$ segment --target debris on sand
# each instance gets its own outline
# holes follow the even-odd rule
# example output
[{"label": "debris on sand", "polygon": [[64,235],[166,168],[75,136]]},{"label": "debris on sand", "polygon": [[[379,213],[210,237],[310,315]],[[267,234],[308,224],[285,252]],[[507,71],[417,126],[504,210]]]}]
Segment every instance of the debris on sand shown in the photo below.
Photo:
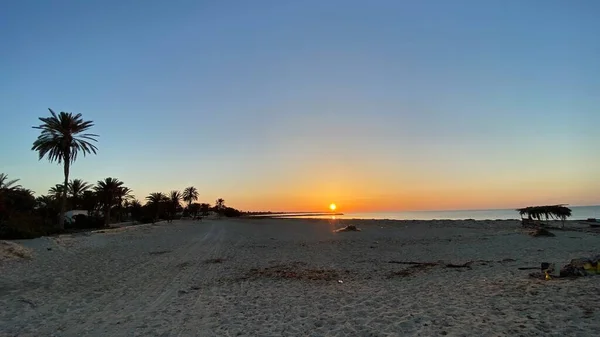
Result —
[{"label": "debris on sand", "polygon": [[32,259],[32,250],[16,243],[8,241],[0,241],[0,262],[11,260],[20,259]]},{"label": "debris on sand", "polygon": [[548,275],[552,278],[546,276],[545,274],[551,274],[555,271],[555,267],[548,267],[548,269],[544,269],[547,263],[542,263],[542,272],[536,272],[528,274],[532,278],[540,279],[563,278],[567,278],[569,279],[578,277],[600,275],[600,255],[590,257],[585,257],[573,259],[566,265],[561,268],[559,275]]},{"label": "debris on sand", "polygon": [[422,264],[416,264],[412,265],[409,267],[398,271],[394,271],[389,274],[387,278],[399,277],[406,277],[411,276],[415,274],[425,272],[431,268],[436,266],[438,264],[432,264],[424,263]]},{"label": "debris on sand", "polygon": [[67,248],[71,247],[75,245],[76,241],[74,237],[70,235],[58,235],[60,236],[49,237],[50,240],[54,242],[57,246]]},{"label": "debris on sand", "polygon": [[534,237],[538,237],[542,236],[549,237],[553,237],[556,235],[546,229],[542,228],[539,228],[535,230],[528,233],[532,236]]},{"label": "debris on sand", "polygon": [[583,276],[600,275],[600,255],[588,258],[586,257],[582,258],[572,259],[570,263],[561,268],[560,273],[560,277],[572,277]]},{"label": "debris on sand", "polygon": [[151,255],[161,255],[166,254],[172,252],[169,250],[163,250],[159,251],[154,251],[148,253]]},{"label": "debris on sand", "polygon": [[215,264],[222,263],[226,260],[223,258],[214,258],[212,259],[208,259],[204,261],[204,263],[209,264]]},{"label": "debris on sand", "polygon": [[449,268],[457,269],[459,268],[463,268],[471,270],[475,264],[483,265],[487,265],[490,263],[499,263],[514,262],[517,260],[507,258],[498,261],[482,260],[473,260],[458,264],[441,261],[433,262],[402,261],[392,260],[387,262],[393,264],[409,265],[409,267],[398,271],[394,271],[389,274],[387,278],[392,278],[397,276],[404,277],[410,276],[419,273],[427,271],[434,267]]},{"label": "debris on sand", "polygon": [[314,269],[304,268],[305,264],[301,262],[294,262],[292,263],[284,264],[263,268],[257,268],[251,269],[245,278],[248,279],[265,277],[263,278],[279,278],[286,279],[309,280],[324,280],[326,281],[339,280],[342,273],[349,273],[349,271],[342,271],[326,269]]},{"label": "debris on sand", "polygon": [[334,232],[341,232],[360,231],[362,230],[358,228],[354,225],[348,225],[348,226],[334,230]]}]

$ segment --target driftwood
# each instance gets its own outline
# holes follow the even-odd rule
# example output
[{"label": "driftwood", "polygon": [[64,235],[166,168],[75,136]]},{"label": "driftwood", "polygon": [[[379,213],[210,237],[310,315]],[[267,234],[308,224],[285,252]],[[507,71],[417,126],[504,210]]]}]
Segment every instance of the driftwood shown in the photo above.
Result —
[{"label": "driftwood", "polygon": [[432,262],[423,262],[405,261],[397,261],[391,260],[393,261],[388,261],[388,263],[399,264],[411,265],[426,266],[434,266],[438,265],[438,263]]},{"label": "driftwood", "polygon": [[410,267],[404,269],[399,271],[394,271],[387,277],[390,278],[397,276],[405,277],[410,276],[415,274],[429,269],[433,267],[440,266],[444,268],[464,268],[471,269],[473,264],[476,263],[486,264],[491,263],[498,263],[515,262],[516,260],[509,258],[504,258],[506,259],[496,261],[484,260],[472,260],[461,264],[447,263],[442,261],[434,262],[401,261],[392,260],[387,263],[409,265]]},{"label": "driftwood", "polygon": [[470,261],[463,264],[454,264],[450,263],[445,265],[445,267],[450,268],[471,268],[471,264],[475,261]]},{"label": "driftwood", "polygon": [[360,231],[362,230],[358,228],[354,225],[348,225],[348,226],[334,230],[334,232],[345,232],[356,231]]}]

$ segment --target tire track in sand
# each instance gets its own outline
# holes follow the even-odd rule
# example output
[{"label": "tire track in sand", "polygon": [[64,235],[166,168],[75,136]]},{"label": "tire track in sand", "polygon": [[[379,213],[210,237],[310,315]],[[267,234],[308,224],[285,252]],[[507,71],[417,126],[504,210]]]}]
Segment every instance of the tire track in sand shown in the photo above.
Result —
[{"label": "tire track in sand", "polygon": [[[182,248],[175,250],[168,254],[162,255],[160,259],[152,258],[133,269],[124,270],[124,276],[116,286],[108,291],[89,305],[77,311],[88,311],[91,304],[96,308],[101,307],[101,309],[87,315],[85,323],[74,326],[70,329],[64,331],[65,335],[84,335],[90,332],[97,333],[106,333],[110,331],[110,326],[125,321],[115,332],[123,333],[127,331],[136,330],[141,323],[144,328],[144,322],[149,320],[149,315],[166,300],[173,289],[171,283],[187,271],[176,267],[188,256],[194,254],[215,236],[216,225],[211,222],[210,229],[202,236],[196,237]],[[135,293],[135,298],[118,297],[118,293],[131,293]]]}]

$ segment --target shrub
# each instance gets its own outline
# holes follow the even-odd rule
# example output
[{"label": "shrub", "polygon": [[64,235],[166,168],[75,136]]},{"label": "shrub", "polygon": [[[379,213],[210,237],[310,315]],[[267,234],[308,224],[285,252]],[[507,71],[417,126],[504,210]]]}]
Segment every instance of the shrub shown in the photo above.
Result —
[{"label": "shrub", "polygon": [[9,219],[0,226],[0,239],[14,240],[15,239],[30,239],[51,234],[56,233],[55,227],[50,223],[45,222],[44,219],[38,216],[27,213],[16,213],[11,215],[11,218]]},{"label": "shrub", "polygon": [[242,213],[238,210],[230,207],[226,207],[226,208],[222,210],[222,214],[227,217],[238,217],[242,215]]}]

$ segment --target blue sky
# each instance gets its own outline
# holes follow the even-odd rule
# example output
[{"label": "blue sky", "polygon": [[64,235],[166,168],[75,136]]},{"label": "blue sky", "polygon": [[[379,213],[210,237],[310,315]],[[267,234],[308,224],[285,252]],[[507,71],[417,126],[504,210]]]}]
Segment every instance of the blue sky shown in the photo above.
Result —
[{"label": "blue sky", "polygon": [[56,111],[79,112],[96,123],[95,132],[100,134],[98,156],[82,158],[73,166],[72,176],[94,182],[111,175],[125,181],[141,200],[150,192],[197,186],[204,202],[223,197],[229,204],[246,209],[315,209],[334,201],[349,210],[383,210],[512,207],[527,203],[562,202],[574,204],[600,204],[600,159],[597,148],[600,143],[600,39],[600,3],[593,1],[166,1],[23,1],[3,2],[0,8],[0,110],[3,114],[0,129],[0,170],[40,194],[61,180],[62,169],[42,161],[29,149],[37,134],[31,127],[50,107]]}]

